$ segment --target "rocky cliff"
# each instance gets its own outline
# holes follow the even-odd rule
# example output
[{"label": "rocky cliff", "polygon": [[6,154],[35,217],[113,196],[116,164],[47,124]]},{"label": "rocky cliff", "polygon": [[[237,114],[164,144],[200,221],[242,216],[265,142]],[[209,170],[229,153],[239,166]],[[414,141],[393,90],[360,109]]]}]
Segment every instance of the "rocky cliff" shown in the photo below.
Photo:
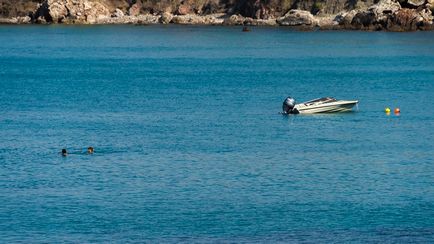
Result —
[{"label": "rocky cliff", "polygon": [[142,24],[167,23],[186,24],[216,24],[239,25],[281,25],[331,29],[355,29],[405,31],[423,29],[431,29],[433,25],[433,16],[434,0],[160,0],[22,0],[0,0],[0,22],[7,23],[53,23],[76,24],[118,24],[127,23]]},{"label": "rocky cliff", "polygon": [[38,5],[46,2],[49,4],[62,4],[66,6],[80,5],[87,2],[87,4],[94,4],[98,3],[104,5],[111,13],[117,8],[127,14],[132,7],[132,12],[138,14],[150,14],[168,12],[172,14],[210,14],[217,13],[238,14],[247,17],[262,19],[281,16],[291,9],[297,9],[330,14],[335,14],[345,10],[351,10],[357,7],[373,5],[374,0],[160,0],[64,0],[0,0],[0,17],[13,17],[26,15],[36,9]]}]

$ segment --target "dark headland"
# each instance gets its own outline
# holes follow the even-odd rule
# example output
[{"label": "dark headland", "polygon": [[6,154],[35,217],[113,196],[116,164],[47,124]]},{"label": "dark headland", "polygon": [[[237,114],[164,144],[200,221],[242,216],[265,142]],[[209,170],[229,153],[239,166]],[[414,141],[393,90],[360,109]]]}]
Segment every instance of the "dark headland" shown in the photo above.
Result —
[{"label": "dark headland", "polygon": [[0,0],[0,23],[7,24],[151,24],[219,25],[278,26],[291,26],[306,29],[338,29],[361,30],[410,31],[434,29],[433,20],[434,0],[164,0],[160,1],[156,0]]}]

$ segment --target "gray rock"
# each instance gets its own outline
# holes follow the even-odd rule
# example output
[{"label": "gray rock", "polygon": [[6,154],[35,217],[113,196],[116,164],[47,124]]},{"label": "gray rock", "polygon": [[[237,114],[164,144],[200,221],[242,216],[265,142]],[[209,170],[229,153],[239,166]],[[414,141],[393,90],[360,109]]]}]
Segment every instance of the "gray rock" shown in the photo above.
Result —
[{"label": "gray rock", "polygon": [[116,7],[114,14],[113,12],[112,17],[121,18],[125,16],[125,15],[122,10],[121,10],[117,8]]},{"label": "gray rock", "polygon": [[31,18],[27,16],[25,16],[23,17],[4,18],[0,18],[0,23],[3,24],[27,24],[31,23]]},{"label": "gray rock", "polygon": [[83,0],[46,0],[41,4],[40,4],[35,12],[35,18],[37,23],[51,22],[54,23],[86,23],[91,24],[98,23],[99,20],[105,18],[110,17],[110,13],[106,6],[101,3],[97,1]]},{"label": "gray rock", "polygon": [[37,17],[36,23],[43,24],[47,24],[47,20],[46,22],[45,18],[39,17],[38,19]]},{"label": "gray rock", "polygon": [[201,16],[189,14],[185,14],[187,15],[177,15],[173,16],[172,21],[173,23],[178,24],[190,25],[195,24],[203,25],[206,24],[205,21],[205,19]]},{"label": "gray rock", "polygon": [[224,20],[222,17],[222,14],[199,15],[198,15],[193,14],[189,14],[185,15],[174,15],[171,22],[176,24],[193,25],[218,25],[223,24]]},{"label": "gray rock", "polygon": [[246,18],[245,22],[244,20],[244,25],[257,26],[273,26],[277,25],[276,19],[272,18],[266,19],[258,19]]},{"label": "gray rock", "polygon": [[378,30],[387,29],[390,24],[390,19],[395,13],[401,9],[401,7],[399,3],[392,0],[380,0],[378,3],[371,6],[367,9],[358,11],[354,16],[351,21],[351,27],[357,29],[374,30]]},{"label": "gray rock", "polygon": [[433,24],[434,18],[433,14],[431,10],[426,8],[424,9],[418,9],[417,12],[419,16],[418,20],[419,22],[418,24],[420,28],[418,29],[431,29],[434,27]]},{"label": "gray rock", "polygon": [[427,2],[424,0],[407,0],[407,3],[415,7],[418,7],[423,5]]},{"label": "gray rock", "polygon": [[334,15],[338,14],[343,11],[350,11],[354,9],[361,9],[366,6],[370,6],[379,0],[293,0],[290,1],[292,8],[309,11],[319,9],[321,14],[330,15]]},{"label": "gray rock", "polygon": [[376,28],[375,25],[376,19],[375,14],[369,11],[364,11],[356,13],[351,22],[351,26],[355,28],[356,29],[363,29],[367,30],[370,29],[374,30]]},{"label": "gray rock", "polygon": [[302,10],[290,10],[289,12],[282,17],[277,19],[277,23],[280,25],[285,26],[298,26],[302,25],[307,26],[314,26],[318,24],[318,22],[315,18],[310,12]]},{"label": "gray rock", "polygon": [[410,31],[431,29],[433,26],[433,17],[431,11],[425,8],[419,8],[415,9],[407,8],[401,8],[400,3],[390,0],[381,0],[380,2],[370,7],[366,10],[357,12],[357,14],[352,18],[351,24],[352,28],[366,30],[378,30],[401,31]]},{"label": "gray rock", "polygon": [[334,21],[338,22],[339,24],[340,25],[347,26],[351,25],[352,20],[354,17],[358,12],[359,11],[353,10],[352,10],[348,12],[342,12],[335,16]]},{"label": "gray rock", "polygon": [[240,15],[231,15],[230,17],[225,19],[223,23],[225,25],[244,25],[244,23],[246,19],[246,18]]},{"label": "gray rock", "polygon": [[375,16],[378,19],[386,16],[389,14],[395,13],[396,12],[401,9],[401,4],[400,6],[399,2],[391,0],[380,0],[378,3],[373,5],[368,8],[368,12],[372,12]]},{"label": "gray rock", "polygon": [[145,25],[150,24],[158,24],[159,22],[160,16],[151,15],[149,14],[144,14],[146,15],[130,16],[125,15],[124,17],[112,18],[107,18],[99,19],[98,24],[141,24]]},{"label": "gray rock", "polygon": [[27,24],[31,23],[31,18],[29,16],[26,16],[22,17],[17,17],[17,23],[20,24]]},{"label": "gray rock", "polygon": [[334,27],[339,25],[339,22],[335,19],[337,18],[333,16],[329,16],[319,17],[320,16],[316,17],[317,21],[317,25],[323,29],[333,29]]},{"label": "gray rock", "polygon": [[161,16],[160,18],[160,22],[164,24],[167,24],[171,22],[173,18],[173,15],[172,14],[168,12],[164,12]]},{"label": "gray rock", "polygon": [[49,13],[51,17],[53,22],[57,23],[61,23],[64,18],[68,15],[68,10],[65,3],[62,1],[48,0],[47,3],[49,11]]},{"label": "gray rock", "polygon": [[152,24],[158,24],[159,22],[160,16],[148,14],[143,14],[145,15],[138,15],[137,18],[137,24],[141,24],[145,25]]}]

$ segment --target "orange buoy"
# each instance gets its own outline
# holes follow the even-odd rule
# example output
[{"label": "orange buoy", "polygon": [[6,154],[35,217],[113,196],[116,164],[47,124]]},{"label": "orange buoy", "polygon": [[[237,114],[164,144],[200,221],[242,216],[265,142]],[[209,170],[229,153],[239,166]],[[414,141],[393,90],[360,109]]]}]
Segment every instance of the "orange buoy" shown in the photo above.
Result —
[{"label": "orange buoy", "polygon": [[400,113],[400,109],[399,108],[395,108],[394,112],[395,114],[399,114]]}]

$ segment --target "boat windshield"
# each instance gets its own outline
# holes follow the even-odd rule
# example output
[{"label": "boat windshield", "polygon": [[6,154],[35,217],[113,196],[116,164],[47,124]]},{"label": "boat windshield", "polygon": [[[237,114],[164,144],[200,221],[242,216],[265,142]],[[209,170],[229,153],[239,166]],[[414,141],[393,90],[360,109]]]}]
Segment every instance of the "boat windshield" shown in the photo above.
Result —
[{"label": "boat windshield", "polygon": [[324,98],[320,98],[312,100],[311,100],[303,103],[306,105],[314,103],[319,103],[317,102],[325,103],[338,101],[335,98],[331,97],[322,97]]}]

